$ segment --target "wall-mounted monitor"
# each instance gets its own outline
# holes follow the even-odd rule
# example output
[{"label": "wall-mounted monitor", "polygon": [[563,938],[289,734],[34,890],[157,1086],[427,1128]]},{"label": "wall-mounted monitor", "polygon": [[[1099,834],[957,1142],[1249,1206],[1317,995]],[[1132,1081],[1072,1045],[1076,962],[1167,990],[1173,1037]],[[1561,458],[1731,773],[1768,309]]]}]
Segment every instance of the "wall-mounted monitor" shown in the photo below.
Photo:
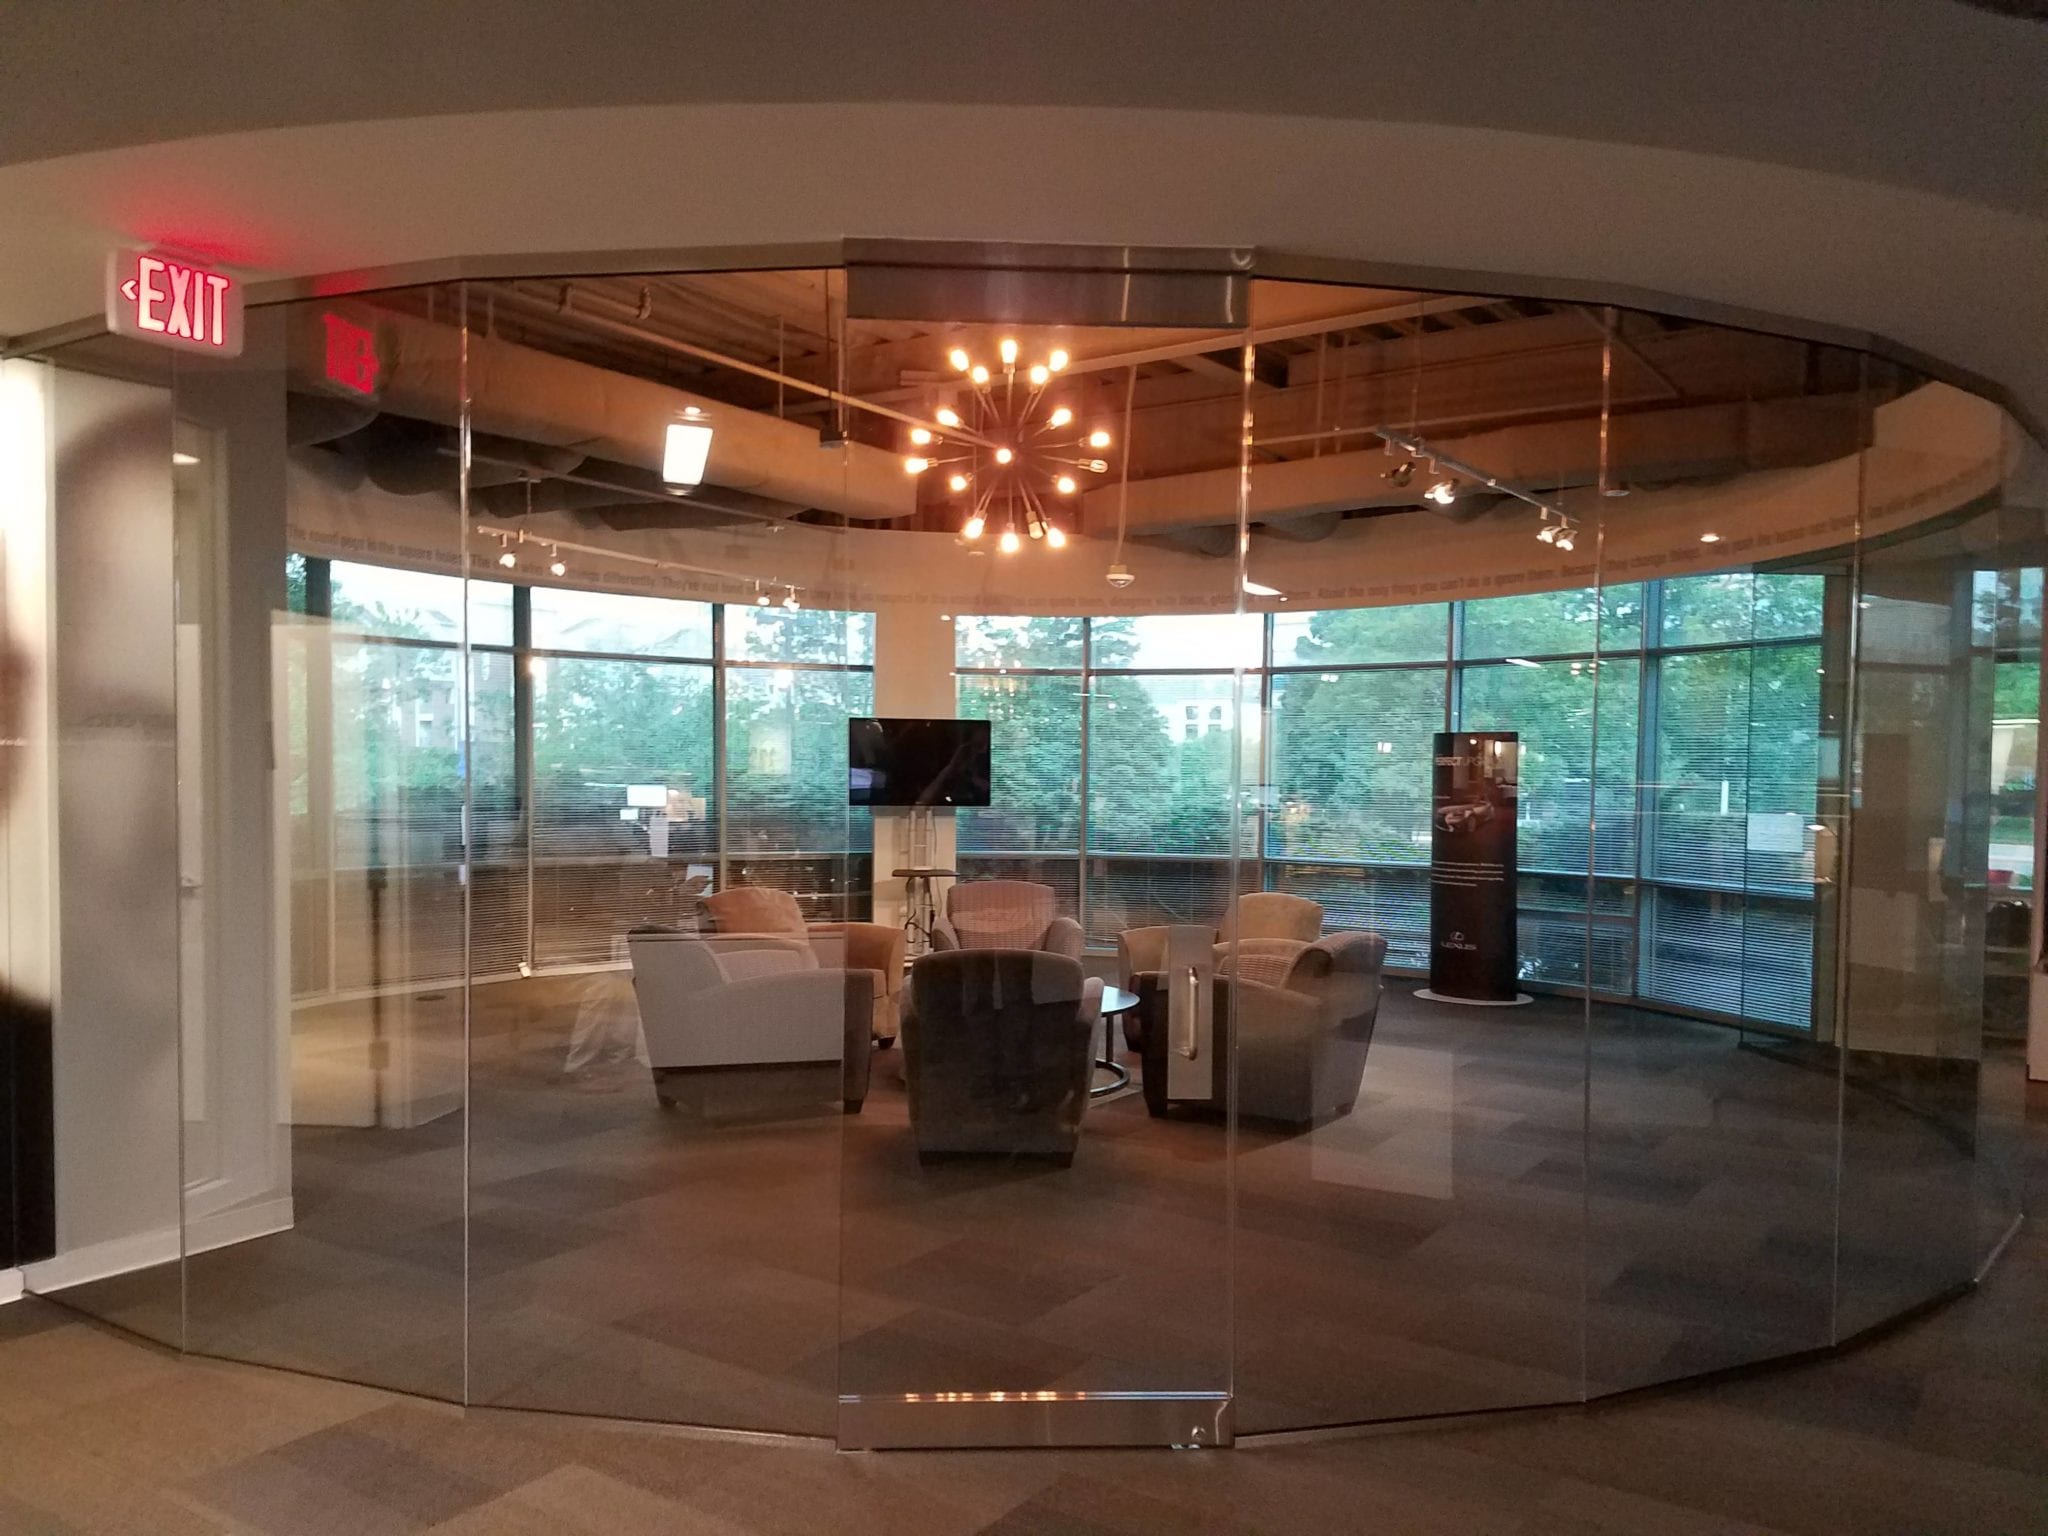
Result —
[{"label": "wall-mounted monitor", "polygon": [[987,721],[951,719],[894,719],[856,717],[849,720],[849,805],[872,807],[987,807],[990,802],[991,772],[990,728]]}]

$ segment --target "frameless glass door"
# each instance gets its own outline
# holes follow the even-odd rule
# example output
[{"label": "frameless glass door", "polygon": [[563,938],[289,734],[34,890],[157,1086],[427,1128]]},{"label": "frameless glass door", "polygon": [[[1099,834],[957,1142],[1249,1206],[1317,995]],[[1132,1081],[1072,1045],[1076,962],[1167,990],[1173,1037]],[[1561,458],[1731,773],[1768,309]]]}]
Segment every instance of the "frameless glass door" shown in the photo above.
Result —
[{"label": "frameless glass door", "polygon": [[[919,485],[911,531],[863,534],[856,579],[877,616],[877,717],[986,721],[987,791],[875,810],[877,920],[907,922],[931,891],[933,922],[913,922],[899,1046],[877,1057],[873,1090],[843,1139],[838,1442],[847,1447],[1034,1444],[1220,1444],[1232,1435],[1228,1056],[1173,1032],[1164,982],[1167,935],[1198,953],[1205,988],[1242,873],[1239,786],[1256,745],[1258,621],[1241,615],[1244,284],[1224,274],[920,271],[851,268],[843,356],[856,435],[895,447]],[[1116,322],[1097,301],[1114,292],[1136,303]],[[1176,552],[1163,537],[1200,526],[1196,549]],[[1132,323],[1157,299],[1174,324]],[[1191,294],[1210,310],[1189,327]],[[884,395],[884,379],[920,381]]]}]

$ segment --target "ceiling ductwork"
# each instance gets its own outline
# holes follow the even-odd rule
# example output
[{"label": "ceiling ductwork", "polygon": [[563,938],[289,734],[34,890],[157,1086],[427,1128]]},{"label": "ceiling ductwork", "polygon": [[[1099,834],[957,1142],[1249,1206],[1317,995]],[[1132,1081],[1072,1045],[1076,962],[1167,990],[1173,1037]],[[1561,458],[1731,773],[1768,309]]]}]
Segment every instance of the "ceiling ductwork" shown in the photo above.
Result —
[{"label": "ceiling ductwork", "polygon": [[[584,459],[604,460],[648,474],[650,500],[677,496],[657,481],[668,427],[694,405],[715,428],[703,488],[690,494],[712,501],[720,488],[745,493],[754,516],[820,511],[859,521],[892,521],[913,515],[916,491],[895,455],[857,442],[823,447],[815,429],[633,376],[573,361],[422,317],[346,304],[294,315],[290,357],[293,422],[306,443],[332,442],[347,434],[375,484],[401,494],[450,487],[454,480],[439,431],[458,426],[465,362],[472,404],[473,487],[569,473]],[[348,421],[371,407],[346,395],[326,373],[328,313],[375,334],[377,419]],[[629,500],[615,489],[605,499],[615,503]]]},{"label": "ceiling ductwork", "polygon": [[[1166,540],[1176,547],[1228,556],[1241,492],[1248,491],[1246,521],[1269,534],[1299,540],[1326,537],[1347,512],[1417,509],[1420,477],[1398,486],[1388,476],[1397,462],[1372,439],[1373,448],[1253,465],[1246,476],[1234,467],[1129,482],[1123,517],[1128,538]],[[1822,463],[1868,445],[1870,402],[1846,394],[1655,409],[1615,418],[1610,436],[1610,482],[1645,487],[1711,480],[1736,474]],[[1431,446],[1451,458],[1483,466],[1499,484],[1534,494],[1596,484],[1601,470],[1598,419],[1582,418],[1507,427],[1432,441]],[[1119,523],[1119,487],[1093,489],[1082,499],[1081,528],[1089,537],[1113,538]],[[1465,522],[1491,511],[1501,499],[1472,486],[1442,513]]]}]

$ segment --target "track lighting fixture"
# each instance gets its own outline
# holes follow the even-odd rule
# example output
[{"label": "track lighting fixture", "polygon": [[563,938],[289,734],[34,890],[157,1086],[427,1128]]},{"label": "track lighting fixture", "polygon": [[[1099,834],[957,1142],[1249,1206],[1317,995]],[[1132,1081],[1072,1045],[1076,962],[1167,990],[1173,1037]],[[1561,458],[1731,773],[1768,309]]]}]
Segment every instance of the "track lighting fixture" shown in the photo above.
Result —
[{"label": "track lighting fixture", "polygon": [[559,550],[551,545],[550,550],[551,559],[547,568],[549,573],[558,578],[566,575],[567,568],[565,562],[561,559]]},{"label": "track lighting fixture", "polygon": [[1440,506],[1449,506],[1455,502],[1458,492],[1458,487],[1455,479],[1445,478],[1433,483],[1423,494],[1426,499]]},{"label": "track lighting fixture", "polygon": [[781,605],[786,611],[797,611],[801,606],[793,586],[790,586],[787,590]]},{"label": "track lighting fixture", "polygon": [[516,568],[517,563],[517,557],[509,545],[502,549],[497,563],[503,568],[508,569]]},{"label": "track lighting fixture", "polygon": [[764,607],[770,605],[770,598],[766,592],[757,586],[755,597],[755,605]]},{"label": "track lighting fixture", "polygon": [[1405,488],[1409,485],[1413,478],[1415,467],[1414,459],[1405,459],[1387,473],[1386,477],[1392,486],[1398,489]]}]

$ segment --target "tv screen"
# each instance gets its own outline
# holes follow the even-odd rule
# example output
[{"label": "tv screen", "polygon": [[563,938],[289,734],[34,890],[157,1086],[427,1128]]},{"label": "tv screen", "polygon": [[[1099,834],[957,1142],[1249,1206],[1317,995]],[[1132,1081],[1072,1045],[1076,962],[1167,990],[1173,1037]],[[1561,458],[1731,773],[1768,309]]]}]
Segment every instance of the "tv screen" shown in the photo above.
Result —
[{"label": "tv screen", "polygon": [[990,730],[988,721],[948,719],[887,719],[855,717],[849,720],[849,805],[873,807],[987,807],[990,802],[991,773]]}]

